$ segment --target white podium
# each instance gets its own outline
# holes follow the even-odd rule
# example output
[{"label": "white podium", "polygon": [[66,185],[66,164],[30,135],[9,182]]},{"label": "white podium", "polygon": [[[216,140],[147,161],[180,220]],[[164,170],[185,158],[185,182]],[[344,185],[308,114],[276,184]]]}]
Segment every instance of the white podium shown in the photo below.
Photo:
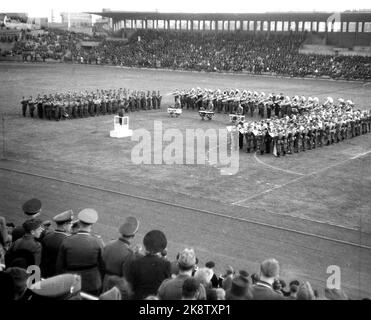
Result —
[{"label": "white podium", "polygon": [[128,116],[122,117],[117,115],[115,116],[114,117],[114,130],[111,130],[110,133],[110,137],[119,138],[128,137],[133,135],[133,130],[129,129],[129,118]]}]

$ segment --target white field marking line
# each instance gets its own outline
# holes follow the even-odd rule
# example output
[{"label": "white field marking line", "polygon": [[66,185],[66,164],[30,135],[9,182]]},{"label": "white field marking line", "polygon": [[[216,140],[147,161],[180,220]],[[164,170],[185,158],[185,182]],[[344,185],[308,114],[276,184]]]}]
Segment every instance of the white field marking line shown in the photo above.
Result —
[{"label": "white field marking line", "polygon": [[[334,222],[327,221],[323,221],[314,219],[306,218],[299,217],[284,213],[279,213],[279,215],[280,215],[297,219],[298,218],[302,220],[313,222],[320,224],[328,225],[336,227],[338,227],[349,230],[358,231],[359,231],[359,229],[354,227],[351,227],[333,223]],[[244,205],[237,204],[236,206],[247,208],[251,208],[250,204]],[[277,213],[271,210],[264,208],[263,210],[268,212],[270,213],[277,214]]]},{"label": "white field marking line", "polygon": [[241,200],[231,203],[231,205],[237,205],[244,202],[255,198],[275,190],[283,187],[290,184],[312,175],[315,175],[321,172],[343,164],[351,160],[353,160],[361,157],[370,153],[371,153],[371,149],[369,151],[362,153],[359,154],[350,158],[334,164],[330,166],[326,167],[323,168],[305,175],[299,177],[289,181],[281,185],[278,185],[272,188],[266,190],[262,192],[251,196]]},{"label": "white field marking line", "polygon": [[282,171],[287,173],[292,174],[304,176],[307,174],[305,174],[284,169],[270,165],[264,162],[257,157],[257,153],[255,151],[254,155],[254,159],[259,163],[265,166],[272,168],[272,169]]}]

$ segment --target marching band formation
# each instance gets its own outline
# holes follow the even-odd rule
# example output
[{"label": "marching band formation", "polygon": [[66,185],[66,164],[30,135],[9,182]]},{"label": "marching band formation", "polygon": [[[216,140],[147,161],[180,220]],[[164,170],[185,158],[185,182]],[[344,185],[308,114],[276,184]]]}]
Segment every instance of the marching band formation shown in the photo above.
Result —
[{"label": "marching band formation", "polygon": [[[304,151],[345,140],[371,131],[371,114],[369,110],[357,110],[352,101],[339,98],[336,104],[333,98],[329,97],[322,103],[315,97],[295,96],[291,98],[282,94],[268,94],[235,89],[219,90],[193,88],[186,91],[177,90],[173,93],[175,101],[174,106],[167,109],[171,116],[179,116],[184,108],[198,110],[202,120],[207,119],[211,120],[215,112],[229,114],[231,122],[239,132],[239,146],[247,152],[269,153],[278,156]],[[120,88],[116,89],[76,92],[59,93],[42,96],[38,95],[36,99],[31,98],[21,100],[23,117],[28,111],[31,118],[36,113],[40,119],[61,120],[109,114],[118,114],[122,116],[124,112],[155,109],[160,109],[162,97],[159,91],[146,91],[135,91]],[[246,116],[254,117],[256,112],[261,119],[257,121],[250,120],[246,121]]]},{"label": "marching band formation", "polygon": [[28,110],[30,117],[35,117],[35,112],[40,119],[57,120],[55,121],[70,119],[109,114],[123,114],[124,112],[155,109],[160,109],[162,97],[159,91],[147,91],[147,95],[144,91],[139,91],[119,88],[121,89],[98,90],[94,91],[72,92],[59,93],[46,95],[39,95],[34,99],[31,95],[27,100],[24,96],[21,101],[23,115],[25,118]]},{"label": "marching band formation", "polygon": [[[353,102],[339,98],[336,105],[333,98],[329,97],[321,104],[318,98],[314,97],[295,96],[291,98],[282,94],[270,94],[266,96],[264,92],[258,93],[245,90],[241,91],[237,89],[221,91],[220,89],[215,90],[192,88],[190,91],[174,91],[176,104],[181,107],[189,109],[197,109],[201,112],[219,112],[229,113],[231,121],[239,132],[239,145],[241,150],[245,146],[246,152],[271,153],[277,157],[308,150],[339,142],[371,131],[371,115],[370,110],[362,110],[355,109]],[[253,117],[256,110],[262,119],[258,121],[245,121],[245,115]]]}]

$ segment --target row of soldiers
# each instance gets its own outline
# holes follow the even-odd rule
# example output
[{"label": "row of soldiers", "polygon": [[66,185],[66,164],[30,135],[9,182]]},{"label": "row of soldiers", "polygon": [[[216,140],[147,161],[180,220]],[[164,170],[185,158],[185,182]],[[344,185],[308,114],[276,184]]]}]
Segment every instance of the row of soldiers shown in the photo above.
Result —
[{"label": "row of soldiers", "polygon": [[36,115],[41,119],[56,120],[58,121],[67,119],[80,118],[110,114],[118,114],[122,116],[124,113],[142,110],[160,109],[162,97],[159,91],[146,92],[119,88],[121,89],[117,89],[76,92],[69,92],[44,95],[38,95],[35,99],[31,96],[27,99],[23,96],[21,101],[22,111],[22,115],[26,118],[27,111],[32,118]]},{"label": "row of soldiers", "polygon": [[[280,118],[293,115],[302,115],[307,112],[320,106],[320,102],[318,97],[308,97],[296,95],[292,97],[286,96],[282,93],[277,94],[273,93],[267,95],[263,92],[250,91],[246,90],[241,91],[238,89],[227,89],[223,91],[219,89],[214,90],[210,89],[202,89],[198,87],[197,89],[193,88],[185,91],[177,90],[174,91],[175,101],[181,108],[212,111],[220,113],[223,112],[226,114],[240,114],[252,117],[257,113],[261,118],[270,118],[274,116]],[[343,103],[347,106],[355,106],[351,100],[343,101],[345,100],[339,97],[339,103]],[[325,103],[329,104],[333,103],[333,99],[329,96]]]},{"label": "row of soldiers", "polygon": [[242,150],[245,142],[246,152],[271,153],[276,156],[296,153],[332,144],[364,134],[371,132],[371,112],[367,110],[362,111],[351,108],[344,109],[339,105],[327,105],[302,115],[282,118],[266,119],[258,121],[252,121],[240,122],[237,126],[239,133],[239,145]]}]

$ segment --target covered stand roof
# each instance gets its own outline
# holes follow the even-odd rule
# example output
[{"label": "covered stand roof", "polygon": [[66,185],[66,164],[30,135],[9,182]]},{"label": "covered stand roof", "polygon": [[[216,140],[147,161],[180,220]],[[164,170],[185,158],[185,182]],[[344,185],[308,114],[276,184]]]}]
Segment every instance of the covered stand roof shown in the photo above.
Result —
[{"label": "covered stand roof", "polygon": [[[139,20],[234,20],[257,21],[325,21],[335,13],[333,12],[278,12],[256,13],[171,13],[149,12],[121,11],[105,11],[103,12],[88,12],[88,13],[105,17],[111,18],[115,20],[124,20],[128,19]],[[340,13],[341,17],[341,21],[366,22],[371,22],[371,11],[369,12],[344,12]]]}]

